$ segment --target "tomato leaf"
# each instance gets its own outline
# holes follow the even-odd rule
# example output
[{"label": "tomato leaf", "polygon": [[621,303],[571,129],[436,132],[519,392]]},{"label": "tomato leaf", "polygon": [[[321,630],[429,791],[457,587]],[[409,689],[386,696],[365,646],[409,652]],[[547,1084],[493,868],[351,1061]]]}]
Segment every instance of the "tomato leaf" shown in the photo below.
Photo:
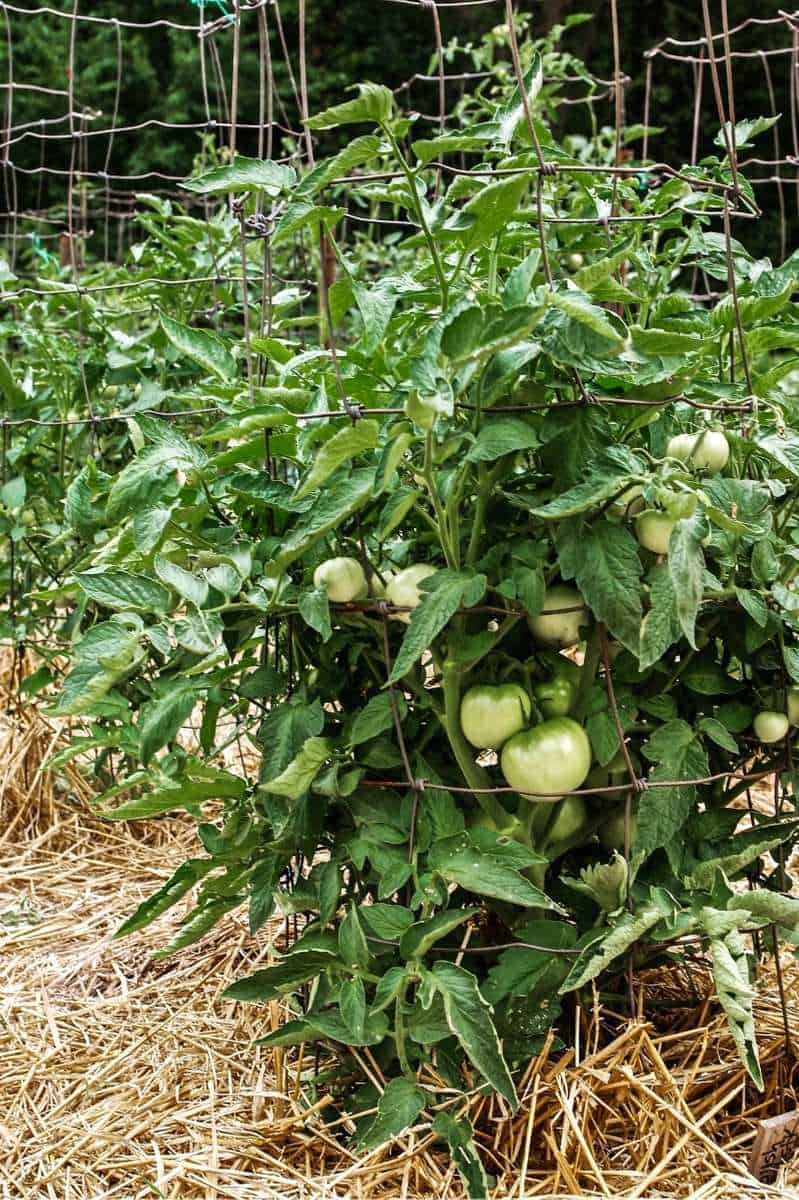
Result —
[{"label": "tomato leaf", "polygon": [[400,1076],[389,1081],[379,1099],[375,1118],[362,1134],[357,1143],[361,1152],[366,1152],[393,1139],[414,1123],[426,1103],[425,1091],[409,1080]]},{"label": "tomato leaf", "polygon": [[297,173],[290,167],[273,161],[236,156],[231,163],[218,166],[185,181],[180,186],[185,190],[204,195],[224,193],[235,194],[252,190],[263,191],[273,199],[293,184]]},{"label": "tomato leaf", "polygon": [[345,463],[377,445],[379,429],[378,422],[371,420],[360,420],[355,425],[340,430],[328,441],[324,443],[315,457],[311,469],[294,494],[294,501],[300,500],[323,484],[325,480]]},{"label": "tomato leaf", "polygon": [[491,1190],[490,1184],[475,1144],[472,1126],[466,1118],[457,1119],[447,1112],[439,1112],[433,1123],[431,1130],[446,1141],[455,1164],[463,1180],[469,1200],[485,1200]]},{"label": "tomato leaf", "polygon": [[400,942],[400,953],[405,960],[423,958],[436,942],[479,913],[479,908],[474,907],[439,913],[429,919],[412,924],[404,933]]},{"label": "tomato leaf", "polygon": [[195,361],[207,372],[222,380],[231,379],[237,374],[237,364],[233,356],[220,338],[204,330],[200,330],[184,325],[162,312],[160,316],[161,325],[168,339],[180,354]]},{"label": "tomato leaf", "polygon": [[361,83],[357,85],[358,96],[354,99],[326,109],[304,122],[310,130],[325,130],[348,124],[366,122],[384,124],[391,118],[394,104],[392,92],[385,86],[372,83]]},{"label": "tomato leaf", "polygon": [[259,784],[259,790],[294,800],[299,799],[308,789],[324,763],[330,758],[332,749],[330,742],[324,738],[314,736],[307,739],[296,756],[279,775]]},{"label": "tomato leaf", "polygon": [[[384,691],[371,698],[363,709],[356,715],[349,733],[349,741],[352,746],[357,746],[394,727],[394,719],[391,698],[388,692]],[[407,711],[407,704],[402,694],[394,694],[400,720],[404,720]]]},{"label": "tomato leaf", "polygon": [[157,582],[144,575],[134,574],[120,570],[86,572],[78,574],[77,579],[82,590],[88,598],[105,607],[118,610],[163,613],[169,609],[171,600],[170,593]]},{"label": "tomato leaf", "polygon": [[323,643],[328,641],[332,634],[328,594],[325,588],[319,587],[301,594],[298,601],[298,610],[304,621],[321,635]]},{"label": "tomato leaf", "polygon": [[640,580],[642,569],[637,543],[626,527],[601,520],[588,526],[569,523],[568,527],[559,526],[558,549],[563,578],[568,581],[574,579],[596,618],[606,624],[611,633],[634,654],[638,653],[641,619]]},{"label": "tomato leaf", "polygon": [[491,1017],[491,1008],[481,993],[475,976],[454,964],[440,961],[434,964],[432,971],[436,988],[442,996],[447,1024],[480,1074],[507,1100],[514,1111],[518,1106],[518,1097],[502,1052],[502,1047]]},{"label": "tomato leaf", "polygon": [[695,633],[696,617],[703,598],[705,564],[702,543],[706,528],[703,518],[698,515],[691,518],[678,520],[672,533],[669,546],[668,563],[676,600],[676,611],[683,633],[692,647],[696,648]]},{"label": "tomato leaf", "polygon": [[539,443],[539,438],[535,429],[519,416],[506,418],[493,418],[484,425],[466,457],[469,462],[490,462],[512,453],[535,448]]},{"label": "tomato leaf", "polygon": [[197,693],[190,688],[176,687],[157,697],[144,706],[139,723],[139,751],[142,762],[148,764],[156,752],[175,738],[189,716],[197,700]]},{"label": "tomato leaf", "polygon": [[413,610],[407,630],[388,681],[398,683],[428,648],[462,604],[470,607],[477,603],[484,593],[486,582],[486,576],[470,572],[460,572],[447,569],[438,571],[423,583],[423,597],[419,605]]},{"label": "tomato leaf", "polygon": [[304,983],[319,975],[336,961],[333,953],[309,949],[294,952],[274,966],[256,972],[250,976],[235,982],[222,993],[224,998],[239,1001],[262,1003],[279,996],[293,992]]}]

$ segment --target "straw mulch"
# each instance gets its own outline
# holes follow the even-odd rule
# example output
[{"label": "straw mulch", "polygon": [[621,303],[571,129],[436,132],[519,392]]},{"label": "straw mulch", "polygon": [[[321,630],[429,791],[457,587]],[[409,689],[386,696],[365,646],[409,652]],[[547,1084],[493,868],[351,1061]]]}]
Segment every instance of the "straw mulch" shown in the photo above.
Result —
[{"label": "straw mulch", "polygon": [[[152,963],[149,953],[164,942],[186,908],[162,918],[155,929],[112,943],[111,932],[142,898],[159,886],[189,851],[197,853],[190,821],[160,820],[128,828],[104,823],[92,815],[88,787],[75,769],[62,772],[58,786],[38,769],[61,735],[30,705],[13,707],[0,727],[0,1192],[7,1200],[194,1199],[246,1200],[355,1197],[359,1200],[416,1200],[463,1195],[446,1155],[423,1125],[360,1160],[346,1144],[349,1120],[312,1095],[313,1056],[265,1052],[251,1043],[281,1019],[278,1007],[235,1006],[219,998],[227,983],[269,957],[269,930],[253,941],[240,920],[228,919],[201,943],[173,959]],[[757,1120],[797,1105],[774,981],[766,978],[757,1014],[767,1091],[762,1098],[748,1087],[720,1014],[703,996],[708,982],[701,962],[690,971],[642,980],[641,1000],[649,1020],[629,1023],[602,1012],[576,1014],[577,1049],[540,1056],[521,1080],[522,1108],[513,1118],[496,1102],[474,1094],[468,1102],[497,1197],[556,1196],[693,1197],[697,1200],[799,1196],[799,1160],[770,1186],[755,1182],[745,1168]],[[799,966],[784,964],[790,1020],[799,1034]]]}]

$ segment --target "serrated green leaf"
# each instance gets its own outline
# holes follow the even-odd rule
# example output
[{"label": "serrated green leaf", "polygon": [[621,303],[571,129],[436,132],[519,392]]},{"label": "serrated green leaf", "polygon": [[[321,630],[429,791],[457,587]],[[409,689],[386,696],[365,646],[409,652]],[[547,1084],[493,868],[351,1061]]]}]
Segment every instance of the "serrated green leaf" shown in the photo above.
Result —
[{"label": "serrated green leaf", "polygon": [[622,913],[612,929],[600,931],[581,952],[559,990],[560,995],[577,989],[594,979],[607,967],[636,943],[668,913],[659,905],[647,905],[635,911]]},{"label": "serrated green leaf", "polygon": [[235,194],[252,190],[263,191],[271,197],[276,197],[282,192],[291,188],[296,178],[296,172],[290,167],[271,160],[261,160],[238,156],[230,163],[221,165],[183,182],[181,186],[184,190],[203,195],[223,193]]},{"label": "serrated green leaf", "polygon": [[369,965],[370,955],[366,939],[360,919],[357,906],[352,902],[338,929],[338,940],[339,952],[344,963],[352,969],[365,968]]},{"label": "serrated green leaf", "polygon": [[161,325],[168,339],[180,353],[196,362],[206,371],[223,380],[235,378],[237,371],[236,361],[221,339],[206,331],[193,328],[176,321],[161,311],[160,316]]},{"label": "serrated green leaf", "polygon": [[696,648],[695,633],[696,618],[703,598],[705,565],[702,543],[705,531],[704,523],[700,517],[677,520],[669,543],[668,564],[674,590],[677,616],[684,634],[691,646]]},{"label": "serrated green leaf", "polygon": [[435,943],[478,914],[480,910],[475,907],[451,911],[441,912],[428,919],[416,923],[410,926],[403,935],[400,942],[400,953],[405,960],[416,958],[421,959],[425,957]]},{"label": "serrated green leaf", "polygon": [[328,594],[325,588],[319,587],[301,594],[298,601],[298,610],[304,621],[321,635],[323,642],[327,642],[332,635],[332,629]]},{"label": "serrated green leaf", "polygon": [[331,742],[324,738],[315,736],[307,739],[297,755],[279,775],[267,781],[263,781],[258,785],[261,791],[285,797],[291,800],[297,800],[307,791],[324,763],[330,758],[332,750]]},{"label": "serrated green leaf", "polygon": [[197,696],[196,692],[189,688],[177,687],[170,690],[146,704],[142,709],[139,724],[139,753],[142,761],[145,765],[149,763],[155,753],[174,739],[187,720],[196,702]]},{"label": "serrated green leaf", "polygon": [[606,315],[605,310],[591,302],[590,298],[580,291],[573,290],[557,291],[549,290],[546,294],[546,302],[557,308],[573,321],[585,326],[599,337],[607,341],[612,348],[622,349],[623,339]]},{"label": "serrated green leaf", "polygon": [[335,962],[335,956],[330,953],[310,949],[306,951],[298,951],[283,959],[277,965],[255,972],[252,976],[236,981],[223,992],[223,998],[239,1001],[261,1003],[292,992],[302,985],[320,974]]},{"label": "serrated green leaf", "polygon": [[412,612],[409,624],[389,678],[389,682],[399,682],[408,671],[429,647],[435,638],[443,629],[462,603],[472,605],[477,603],[484,592],[486,581],[485,576],[451,570],[442,570],[423,582],[422,601]]},{"label": "serrated green leaf", "polygon": [[339,526],[367,502],[373,493],[374,475],[371,470],[361,470],[328,486],[318,497],[309,511],[301,516],[295,525],[283,536],[280,548],[268,567],[273,574],[280,574],[294,561],[303,555],[332,529]]},{"label": "serrated green leaf", "polygon": [[390,120],[393,110],[393,95],[387,87],[372,83],[361,83],[357,85],[358,96],[354,99],[326,109],[305,121],[306,126],[313,130],[325,130],[348,124],[367,122],[383,124]]},{"label": "serrated green leaf", "polygon": [[141,903],[134,912],[114,933],[114,938],[120,938],[145,927],[150,924],[180,900],[215,867],[214,859],[189,859],[180,866],[163,886]]},{"label": "serrated green leaf", "polygon": [[[356,747],[394,727],[394,719],[391,696],[385,691],[371,698],[365,707],[357,714],[350,730],[349,743]],[[394,701],[397,706],[400,720],[404,720],[407,710],[407,704],[403,696],[395,693]]]},{"label": "serrated green leaf", "polygon": [[[598,519],[593,525],[582,525],[559,536],[558,548],[564,580],[574,579],[597,620],[603,621],[614,636],[633,653],[637,655],[642,615],[641,608],[640,579],[643,570],[636,540],[625,526]],[[565,559],[561,547],[563,538],[568,538],[569,557]]]},{"label": "serrated green leaf", "polygon": [[514,1111],[518,1106],[518,1099],[514,1085],[502,1053],[502,1047],[491,1017],[491,1008],[480,992],[477,980],[471,973],[451,963],[438,962],[433,965],[432,974],[437,989],[442,996],[447,1023],[476,1069],[508,1102]]},{"label": "serrated green leaf", "polygon": [[372,420],[360,420],[354,425],[340,430],[319,448],[308,474],[300,484],[293,497],[295,501],[301,500],[309,493],[321,487],[325,480],[343,465],[359,455],[376,447],[379,433],[379,424]]},{"label": "serrated green leaf", "polygon": [[208,585],[205,579],[198,577],[160,554],[155,556],[153,565],[156,573],[161,581],[176,592],[180,596],[200,609],[205,603],[208,596]]},{"label": "serrated green leaf", "polygon": [[432,1125],[432,1131],[444,1139],[448,1145],[452,1159],[464,1183],[469,1200],[486,1200],[490,1193],[491,1188],[474,1140],[472,1127],[466,1118],[457,1119],[447,1112],[439,1112]]},{"label": "serrated green leaf", "polygon": [[375,1118],[361,1136],[358,1143],[361,1151],[366,1152],[396,1137],[413,1124],[424,1107],[426,1100],[425,1093],[415,1084],[403,1077],[398,1077],[389,1081],[379,1099]]},{"label": "serrated green leaf", "polygon": [[535,429],[520,417],[499,418],[495,417],[488,421],[481,430],[466,457],[468,462],[492,462],[508,454],[535,448],[539,445],[539,438]]},{"label": "serrated green leaf", "polygon": [[171,598],[168,590],[145,575],[135,574],[120,570],[83,572],[77,576],[78,583],[86,596],[101,606],[121,611],[165,613],[169,610]]}]

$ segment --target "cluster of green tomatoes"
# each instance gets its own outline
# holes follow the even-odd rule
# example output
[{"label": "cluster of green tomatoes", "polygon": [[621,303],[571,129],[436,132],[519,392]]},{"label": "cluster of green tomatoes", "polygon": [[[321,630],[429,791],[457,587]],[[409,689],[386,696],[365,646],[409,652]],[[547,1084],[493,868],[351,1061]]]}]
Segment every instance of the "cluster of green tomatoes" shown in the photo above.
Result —
[{"label": "cluster of green tomatoes", "polygon": [[[629,762],[620,755],[605,767],[592,769],[592,748],[585,730],[573,716],[580,691],[581,667],[564,652],[577,647],[591,618],[583,597],[575,588],[556,582],[546,589],[542,611],[527,621],[549,675],[544,679],[473,684],[460,697],[459,728],[472,749],[483,755],[494,753],[507,785],[521,800],[508,828],[499,829],[491,817],[478,810],[473,819],[552,854],[557,848],[575,844],[579,831],[591,825],[590,801],[575,792],[612,787],[612,796],[604,795],[599,841],[608,849],[622,849],[626,838],[635,837],[635,808],[625,821],[624,784],[629,776]],[[420,584],[437,569],[427,563],[414,563],[401,570],[368,577],[358,559],[339,556],[320,563],[314,574],[314,586],[325,590],[330,601],[340,603],[384,599],[392,606],[391,619],[406,623],[422,599]],[[699,433],[680,433],[669,440],[666,455],[710,475],[720,473],[729,461],[730,447],[724,432],[707,429]],[[666,555],[677,518],[667,511],[645,508],[640,488],[632,488],[618,501],[635,521],[636,536],[643,547],[656,555]],[[754,718],[753,730],[761,744],[775,743],[785,737],[791,725],[799,725],[799,687],[787,692],[786,711],[761,710]]]},{"label": "cluster of green tomatoes", "polygon": [[[546,845],[562,844],[586,824],[588,815],[583,797],[566,795],[582,787],[591,771],[592,755],[589,739],[581,725],[570,716],[576,702],[580,678],[580,667],[558,651],[578,645],[589,615],[583,598],[576,589],[558,583],[547,589],[542,612],[528,621],[535,640],[549,650],[550,677],[536,682],[530,691],[520,683],[477,684],[462,695],[459,717],[462,734],[477,752],[496,751],[507,785],[520,795],[523,807],[506,832],[532,840],[546,831]],[[362,566],[355,558],[341,557],[326,560],[315,569],[314,582],[336,604],[383,598],[394,607],[391,618],[408,624],[411,612],[421,601],[420,583],[436,571],[430,564],[415,563],[394,574],[373,575],[368,583]],[[486,825],[491,819],[478,812],[475,820]]]}]

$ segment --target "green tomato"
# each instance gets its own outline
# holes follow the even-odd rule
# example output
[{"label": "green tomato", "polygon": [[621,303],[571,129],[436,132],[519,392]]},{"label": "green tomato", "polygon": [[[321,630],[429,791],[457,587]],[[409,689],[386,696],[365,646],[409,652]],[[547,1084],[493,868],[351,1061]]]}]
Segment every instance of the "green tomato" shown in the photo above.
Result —
[{"label": "green tomato", "polygon": [[511,737],[525,728],[529,721],[532,710],[531,698],[520,684],[508,683],[501,685],[479,685],[469,688],[462,698],[460,710],[461,729],[468,742],[478,749],[498,749]]},{"label": "green tomato", "polygon": [[[623,853],[625,846],[625,805],[617,807],[608,813],[602,821],[598,829],[598,834],[601,845],[606,849],[613,850]],[[630,845],[634,842],[637,829],[637,813],[632,810],[630,818]]]},{"label": "green tomato", "polygon": [[[629,772],[624,755],[620,749],[606,765],[594,767],[587,778],[585,786],[591,788],[616,787],[629,781]],[[603,806],[618,803],[621,793],[615,792],[595,795],[592,800]],[[640,761],[634,753],[630,752],[634,770],[640,772]]]},{"label": "green tomato", "polygon": [[575,645],[581,640],[580,629],[588,623],[589,615],[582,595],[575,589],[562,584],[556,584],[546,589],[542,613],[528,619],[529,628],[536,639],[545,644],[565,648]]},{"label": "green tomato", "polygon": [[355,558],[345,557],[337,557],[323,562],[316,568],[313,578],[315,587],[325,589],[331,602],[344,603],[353,601],[361,597],[366,589],[366,578],[360,563]]},{"label": "green tomato", "polygon": [[647,510],[636,519],[636,533],[639,543],[646,549],[658,555],[664,555],[668,553],[670,538],[676,522],[665,513],[654,510]]},{"label": "green tomato", "polygon": [[588,816],[585,802],[582,796],[567,796],[558,804],[555,816],[546,833],[546,843],[550,848],[573,839],[587,823]]},{"label": "green tomato", "polygon": [[[428,564],[421,563],[412,565],[400,571],[389,580],[386,589],[386,598],[390,603],[403,608],[416,608],[421,601],[422,597],[418,586],[422,581],[435,573],[436,568]],[[410,614],[406,612],[392,614],[392,618],[407,624],[410,622]]]},{"label": "green tomato", "polygon": [[29,527],[35,524],[37,519],[35,513],[32,508],[25,508],[20,515],[20,521],[23,526]]},{"label": "green tomato", "polygon": [[584,256],[578,252],[574,252],[567,255],[566,264],[569,271],[576,272],[584,265]]},{"label": "green tomato", "polygon": [[[578,685],[577,680],[569,677],[565,673],[560,673],[556,670],[551,679],[536,684],[533,690],[535,698],[539,708],[546,718],[566,716],[570,713],[576,700]],[[577,671],[579,679],[579,668],[575,668]]]},{"label": "green tomato", "polygon": [[382,599],[386,598],[388,585],[395,575],[389,570],[381,569],[382,580],[376,573],[372,574],[371,579],[372,597],[375,599]]},{"label": "green tomato", "polygon": [[787,698],[787,714],[791,725],[799,726],[799,687],[792,687],[788,689]]},{"label": "green tomato", "polygon": [[723,470],[729,460],[730,450],[728,442],[724,432],[708,430],[698,434],[689,433],[677,435],[670,440],[667,447],[667,455],[687,463],[701,470],[705,470],[714,475]]},{"label": "green tomato", "polygon": [[554,796],[580,788],[589,772],[591,764],[591,748],[589,740],[583,728],[568,716],[548,719],[529,730],[517,734],[504,744],[501,754],[501,768],[508,785],[530,800],[540,799],[543,792],[550,801]]},{"label": "green tomato", "polygon": [[433,430],[439,414],[435,406],[429,401],[419,396],[417,392],[412,392],[406,399],[404,405],[404,414],[415,424],[426,431]]},{"label": "green tomato", "polygon": [[784,713],[768,710],[764,710],[756,714],[753,723],[754,732],[762,744],[769,744],[779,741],[785,737],[789,729],[789,717]]}]

